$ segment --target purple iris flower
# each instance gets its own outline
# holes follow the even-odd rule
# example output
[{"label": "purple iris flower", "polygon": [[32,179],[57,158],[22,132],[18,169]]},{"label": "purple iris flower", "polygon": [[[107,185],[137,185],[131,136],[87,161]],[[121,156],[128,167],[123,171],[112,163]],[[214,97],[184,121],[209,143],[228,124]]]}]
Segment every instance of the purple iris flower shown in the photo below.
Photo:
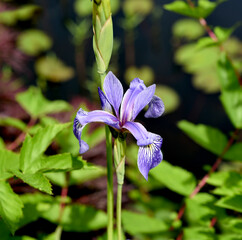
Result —
[{"label": "purple iris flower", "polygon": [[136,139],[139,147],[138,156],[138,168],[147,181],[149,170],[157,166],[162,160],[163,156],[160,149],[162,144],[162,138],[158,135],[147,131],[143,125],[134,121],[137,116],[146,105],[150,106],[144,116],[148,118],[156,118],[162,115],[164,111],[164,105],[161,99],[154,95],[156,86],[154,84],[148,87],[146,87],[142,80],[136,78],[130,83],[130,87],[123,96],[123,88],[120,82],[112,72],[109,72],[105,78],[103,87],[104,93],[100,88],[98,89],[102,107],[103,110],[98,110],[87,112],[80,108],[74,120],[73,131],[80,144],[80,154],[82,154],[89,149],[88,144],[81,140],[81,136],[82,130],[86,124],[93,122],[101,122],[106,124],[120,132],[130,132]]}]

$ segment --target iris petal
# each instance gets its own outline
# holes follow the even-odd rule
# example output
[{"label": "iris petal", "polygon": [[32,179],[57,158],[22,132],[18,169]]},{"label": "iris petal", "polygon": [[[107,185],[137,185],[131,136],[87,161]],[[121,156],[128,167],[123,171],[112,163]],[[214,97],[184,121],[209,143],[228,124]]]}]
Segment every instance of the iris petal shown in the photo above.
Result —
[{"label": "iris petal", "polygon": [[147,111],[144,116],[147,118],[155,118],[160,117],[163,113],[165,109],[163,101],[158,97],[157,96],[153,96],[152,100],[150,101],[148,110]]},{"label": "iris petal", "polygon": [[135,100],[139,93],[143,91],[146,87],[143,82],[143,81],[138,78],[134,78],[130,84],[130,88],[127,90],[125,94],[121,105],[120,118],[122,122],[125,122],[130,120],[132,116],[132,111]]},{"label": "iris petal", "polygon": [[119,120],[113,115],[107,112],[100,110],[93,111],[91,112],[87,112],[82,109],[78,109],[80,110],[78,111],[75,120],[74,118],[73,130],[74,134],[79,141],[80,149],[79,151],[81,155],[82,154],[88,150],[89,148],[87,143],[82,140],[81,141],[81,137],[82,131],[86,124],[90,123],[91,122],[101,122],[106,124],[114,128],[119,129],[120,129],[119,122]]},{"label": "iris petal", "polygon": [[138,158],[138,166],[139,170],[146,180],[148,180],[148,174],[150,170],[151,169],[155,167],[162,161],[163,157],[163,155],[160,149],[162,142],[162,138],[158,135],[150,133],[151,134],[153,135],[154,139],[152,143],[148,145],[139,147]]},{"label": "iris petal", "polygon": [[123,96],[123,89],[122,85],[116,76],[111,72],[109,72],[106,76],[104,82],[103,88],[107,98],[109,102],[113,107],[117,117],[119,117],[119,109]]},{"label": "iris petal", "polygon": [[112,107],[105,95],[102,90],[98,87],[98,91],[101,103],[102,110],[106,111],[110,113],[114,112],[112,111]]},{"label": "iris petal", "polygon": [[131,120],[133,121],[144,107],[149,104],[152,99],[153,95],[154,96],[156,85],[154,84],[152,85],[141,92],[138,95],[135,99],[135,101],[133,107],[132,117]]}]

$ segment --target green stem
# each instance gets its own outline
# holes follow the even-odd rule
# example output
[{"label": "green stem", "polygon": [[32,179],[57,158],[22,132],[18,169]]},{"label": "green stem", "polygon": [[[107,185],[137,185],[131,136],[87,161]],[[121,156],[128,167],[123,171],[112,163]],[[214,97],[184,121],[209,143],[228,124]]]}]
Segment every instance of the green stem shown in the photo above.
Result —
[{"label": "green stem", "polygon": [[105,126],[106,136],[106,144],[107,164],[107,207],[108,221],[107,232],[108,240],[112,240],[113,238],[113,208],[114,204],[113,197],[113,170],[112,151],[112,136],[108,126]]},{"label": "green stem", "polygon": [[117,192],[117,196],[116,213],[116,219],[117,217],[116,221],[117,229],[118,240],[122,240],[122,231],[121,218],[122,202],[122,188],[123,184],[118,184]]}]

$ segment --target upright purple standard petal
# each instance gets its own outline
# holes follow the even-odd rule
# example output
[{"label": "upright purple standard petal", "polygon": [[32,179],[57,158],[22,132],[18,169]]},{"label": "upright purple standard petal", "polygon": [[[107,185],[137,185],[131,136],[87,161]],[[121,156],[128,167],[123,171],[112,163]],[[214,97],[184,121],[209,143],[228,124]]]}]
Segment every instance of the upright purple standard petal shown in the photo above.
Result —
[{"label": "upright purple standard petal", "polygon": [[133,109],[131,121],[133,121],[144,107],[149,104],[152,99],[153,95],[154,96],[156,85],[154,84],[144,90],[138,94],[135,100],[133,107]]},{"label": "upright purple standard petal", "polygon": [[114,112],[112,111],[112,107],[105,95],[102,90],[98,87],[98,91],[101,103],[102,110],[106,111],[110,113]]},{"label": "upright purple standard petal", "polygon": [[113,107],[117,117],[119,117],[119,109],[123,96],[123,88],[120,82],[112,72],[109,72],[106,76],[104,81],[104,85],[103,88],[106,96],[109,102]]},{"label": "upright purple standard petal", "polygon": [[163,157],[162,153],[160,149],[162,144],[162,138],[158,135],[150,133],[152,136],[149,137],[153,138],[153,142],[151,144],[142,146],[139,147],[138,158],[138,166],[139,170],[146,180],[148,180],[148,176],[149,170],[155,167],[162,161]]},{"label": "upright purple standard petal", "polygon": [[152,100],[150,101],[148,110],[147,111],[144,116],[147,118],[155,118],[160,117],[163,113],[165,109],[163,101],[158,97],[157,96],[153,96]]},{"label": "upright purple standard petal", "polygon": [[123,98],[123,100],[121,106],[120,114],[120,118],[123,123],[130,120],[132,116],[132,111],[135,100],[139,93],[143,91],[146,87],[143,82],[143,81],[138,78],[134,78],[130,84],[130,87],[126,92]]}]

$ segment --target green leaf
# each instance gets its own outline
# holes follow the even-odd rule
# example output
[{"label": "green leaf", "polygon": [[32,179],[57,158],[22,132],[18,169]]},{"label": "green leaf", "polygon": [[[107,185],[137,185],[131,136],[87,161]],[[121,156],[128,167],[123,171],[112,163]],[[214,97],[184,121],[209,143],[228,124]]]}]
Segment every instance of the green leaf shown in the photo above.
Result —
[{"label": "green leaf", "polygon": [[242,195],[232,195],[234,196],[229,196],[221,198],[220,200],[216,202],[216,206],[217,206],[228,209],[234,210],[240,212],[242,212]]},{"label": "green leaf", "polygon": [[155,93],[157,96],[161,98],[164,103],[165,107],[165,112],[163,113],[167,114],[170,113],[174,111],[179,107],[180,103],[180,98],[177,92],[173,89],[167,86],[158,84],[156,87],[156,89]]},{"label": "green leaf", "polygon": [[32,86],[26,91],[22,93],[17,94],[16,99],[20,105],[24,108],[24,110],[30,114],[33,118],[37,118],[43,115],[65,111],[69,111],[72,107],[66,102],[61,100],[51,101],[47,100],[42,94],[40,90],[40,89],[37,88]]},{"label": "green leaf", "polygon": [[18,195],[14,193],[11,187],[8,183],[4,181],[0,181],[0,215],[12,233],[12,234],[16,231],[18,224],[19,221],[22,216],[22,212],[23,204],[21,200]]},{"label": "green leaf", "polygon": [[214,229],[210,227],[191,227],[187,228],[184,228],[184,234],[183,239],[186,240],[196,239],[197,240],[214,240],[216,239],[216,235]]},{"label": "green leaf", "polygon": [[11,234],[11,233],[7,226],[4,222],[3,219],[0,219],[0,230],[1,240],[9,240],[9,238]]},{"label": "green leaf", "polygon": [[183,1],[179,0],[178,0],[168,4],[164,5],[164,8],[167,10],[183,15],[190,17],[197,18],[205,18],[209,16],[215,9],[220,2],[222,2],[223,1],[211,2],[208,0],[198,0],[198,6],[191,7],[189,4]]},{"label": "green leaf", "polygon": [[35,29],[28,29],[28,30],[21,32],[21,33],[18,37],[17,41],[17,45],[20,50],[28,55],[33,56],[35,56],[39,54],[44,51],[48,50],[52,45],[52,42],[50,38],[42,31]]},{"label": "green leaf", "polygon": [[[106,227],[107,222],[107,218],[106,213],[103,212],[92,207],[85,206],[83,205],[74,204],[72,205],[67,205],[64,210],[63,213],[60,225],[62,226],[64,231],[84,232],[88,232],[100,229]],[[52,204],[49,210],[48,211],[43,213],[42,217],[53,223],[57,224],[59,220],[59,218],[60,204]]]},{"label": "green leaf", "polygon": [[85,161],[80,158],[82,157],[76,158],[72,157],[70,153],[65,153],[63,154],[59,154],[47,157],[42,159],[36,160],[36,162],[34,164],[35,171],[46,172],[51,172],[68,171],[76,169],[80,169],[83,168],[86,163]]},{"label": "green leaf", "polygon": [[242,238],[241,234],[230,233],[226,233],[224,234],[218,235],[218,240],[242,240]]},{"label": "green leaf", "polygon": [[14,25],[19,21],[25,21],[30,19],[41,9],[39,6],[31,4],[27,4],[13,10],[2,11],[0,14],[0,23],[12,26],[13,25]]},{"label": "green leaf", "polygon": [[24,173],[24,174],[19,171],[13,171],[13,174],[17,177],[23,180],[24,182],[33,187],[49,194],[52,194],[52,188],[50,183],[48,179],[41,173],[36,173],[32,174]]},{"label": "green leaf", "polygon": [[240,88],[240,85],[236,74],[234,68],[231,63],[231,62],[228,58],[225,53],[221,53],[217,65],[218,78],[221,86],[222,91],[236,90]]},{"label": "green leaf", "polygon": [[227,114],[235,128],[241,129],[242,127],[242,88],[241,88],[237,90],[225,91],[224,90],[220,96],[220,99],[224,107]]},{"label": "green leaf", "polygon": [[212,38],[208,37],[203,37],[204,38],[200,38],[198,41],[197,45],[197,49],[200,49],[208,47],[212,47],[218,45],[218,42],[214,41]]},{"label": "green leaf", "polygon": [[32,193],[30,194],[26,194],[20,195],[20,199],[21,199],[24,205],[23,211],[23,215],[20,221],[19,220],[19,224],[18,228],[22,227],[32,222],[36,221],[40,217],[42,213],[49,210],[50,206],[49,202],[50,203],[54,202],[54,198],[50,196],[45,194],[36,193]]},{"label": "green leaf", "polygon": [[0,149],[0,157],[1,161],[0,168],[0,180],[8,179],[9,178],[13,176],[13,174],[8,171],[14,170],[17,170],[19,167],[19,154],[17,154],[11,151],[4,149]]},{"label": "green leaf", "polygon": [[[74,70],[73,68],[66,65],[65,64],[65,63],[55,56],[51,55],[47,56],[45,56],[38,59],[35,63],[35,69],[38,74],[41,78],[43,78],[52,82],[64,82],[70,80],[74,75]],[[61,102],[66,104],[68,104],[66,102],[62,101]],[[53,109],[55,109],[54,106]],[[70,109],[70,104],[69,107]]]},{"label": "green leaf", "polygon": [[209,194],[205,193],[199,193],[192,198],[193,199],[187,198],[186,201],[186,209],[185,211],[187,220],[188,220],[191,225],[201,225],[208,226],[209,228],[211,221],[212,217],[217,216],[217,217],[222,214],[224,214],[224,212],[219,208],[214,206],[216,199],[215,197]]},{"label": "green leaf", "polygon": [[167,162],[163,160],[161,164],[160,164],[155,168],[154,168],[150,171],[150,175],[158,181],[165,185],[165,186],[171,190],[183,195],[187,196],[191,194],[194,189],[196,185],[196,180],[192,173],[191,173],[187,171],[182,168],[175,166],[173,166]]},{"label": "green leaf", "polygon": [[26,124],[22,121],[16,118],[8,117],[3,117],[5,118],[0,118],[0,126],[9,126],[14,127],[20,130],[24,131],[26,128]]},{"label": "green leaf", "polygon": [[179,38],[183,38],[187,40],[194,40],[204,35],[205,31],[204,29],[198,21],[193,19],[183,19],[176,21],[172,28],[173,34],[175,37]]},{"label": "green leaf", "polygon": [[[100,166],[92,165],[88,163],[89,164],[84,164],[82,169],[73,171],[70,172],[70,176],[69,185],[72,185],[81,184],[88,181],[98,178],[105,175],[106,173],[106,169]],[[44,174],[55,184],[62,187],[64,186],[66,181],[65,178],[65,173],[61,172],[50,172]]]},{"label": "green leaf", "polygon": [[0,150],[5,149],[5,145],[4,141],[0,136]]},{"label": "green leaf", "polygon": [[58,133],[69,126],[70,122],[65,124],[60,124],[50,125],[46,127],[39,129],[39,130],[36,135],[32,138],[28,135],[26,137],[20,152],[20,169],[24,172],[28,172],[26,171],[33,173],[35,168],[36,167],[32,165],[37,159],[41,157],[44,152],[53,140]]},{"label": "green leaf", "polygon": [[225,147],[227,144],[227,137],[219,130],[215,128],[206,125],[200,124],[196,125],[192,123],[185,120],[181,120],[183,121],[179,121],[178,126],[181,130],[187,134],[190,138],[203,147],[208,150],[217,155],[220,155],[223,151]]},{"label": "green leaf", "polygon": [[223,42],[227,40],[230,36],[240,24],[235,24],[233,27],[229,28],[215,27],[214,31],[219,41],[219,42]]},{"label": "green leaf", "polygon": [[228,150],[223,157],[224,158],[228,160],[237,161],[242,161],[242,143],[236,143],[232,145]]},{"label": "green leaf", "polygon": [[162,221],[158,219],[148,216],[145,214],[136,213],[125,210],[123,210],[122,213],[122,221],[124,229],[126,232],[134,236],[142,233],[144,234],[161,232],[166,231],[168,230],[169,226],[167,225]]}]

